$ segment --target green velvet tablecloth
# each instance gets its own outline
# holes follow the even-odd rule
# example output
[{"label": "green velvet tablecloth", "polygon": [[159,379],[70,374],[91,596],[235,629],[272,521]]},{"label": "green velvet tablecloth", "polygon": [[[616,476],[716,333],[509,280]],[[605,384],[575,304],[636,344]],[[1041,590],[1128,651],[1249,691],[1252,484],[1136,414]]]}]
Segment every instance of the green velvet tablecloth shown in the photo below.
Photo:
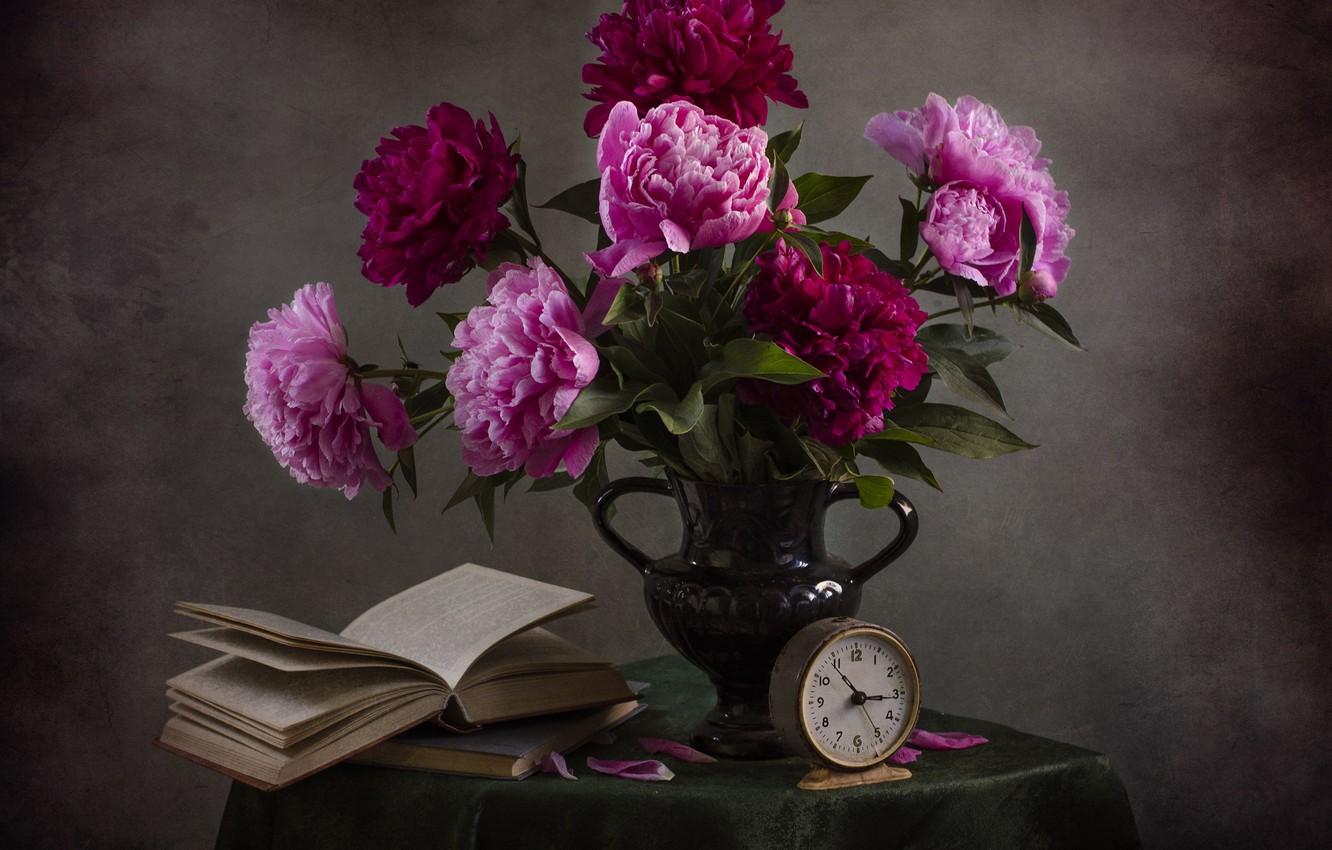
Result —
[{"label": "green velvet tablecloth", "polygon": [[343,764],[277,792],[265,793],[234,783],[217,839],[218,848],[546,848],[868,848],[1119,848],[1139,845],[1126,791],[1104,755],[990,723],[923,710],[918,726],[934,731],[964,731],[985,735],[992,743],[968,750],[923,752],[910,780],[847,790],[812,792],[795,788],[809,764],[798,759],[694,765],[663,758],[677,775],[672,782],[638,782],[599,775],[585,767],[585,757],[644,758],[635,741],[640,735],[687,741],[690,728],[711,705],[712,693],[703,676],[681,659],[672,655],[625,666],[627,677],[650,682],[649,709],[619,729],[613,745],[590,744],[568,758],[578,782],[540,774],[519,782],[471,778]]}]

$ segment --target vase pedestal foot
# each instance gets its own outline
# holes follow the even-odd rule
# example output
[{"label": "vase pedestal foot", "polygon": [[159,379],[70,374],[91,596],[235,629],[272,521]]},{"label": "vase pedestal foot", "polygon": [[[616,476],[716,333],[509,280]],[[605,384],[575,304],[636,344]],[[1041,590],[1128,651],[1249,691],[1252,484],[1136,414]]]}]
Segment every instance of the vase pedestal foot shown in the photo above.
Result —
[{"label": "vase pedestal foot", "polygon": [[771,725],[766,691],[739,697],[719,692],[719,702],[694,729],[691,739],[692,746],[715,757],[752,760],[781,758],[789,755],[779,732]]}]

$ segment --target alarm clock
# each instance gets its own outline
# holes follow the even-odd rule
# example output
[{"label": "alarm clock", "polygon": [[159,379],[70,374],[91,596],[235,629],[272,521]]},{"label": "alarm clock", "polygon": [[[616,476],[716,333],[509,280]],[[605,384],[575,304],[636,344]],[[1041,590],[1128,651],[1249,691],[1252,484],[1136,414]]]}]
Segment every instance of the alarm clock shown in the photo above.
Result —
[{"label": "alarm clock", "polygon": [[[774,665],[770,685],[770,709],[772,720],[789,749],[835,771],[866,771],[881,766],[906,740],[916,724],[920,706],[919,670],[905,644],[892,630],[848,617],[822,619],[804,627],[788,641]],[[902,769],[892,778],[905,778],[910,773]]]}]

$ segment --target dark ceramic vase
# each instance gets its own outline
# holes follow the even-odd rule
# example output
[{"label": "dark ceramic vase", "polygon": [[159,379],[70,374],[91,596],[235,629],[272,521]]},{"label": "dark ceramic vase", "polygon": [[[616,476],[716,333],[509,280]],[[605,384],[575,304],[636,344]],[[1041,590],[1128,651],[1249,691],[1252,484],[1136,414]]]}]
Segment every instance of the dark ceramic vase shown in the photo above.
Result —
[{"label": "dark ceramic vase", "polygon": [[[729,485],[687,480],[669,474],[667,480],[634,477],[611,482],[597,498],[594,522],[606,542],[643,574],[645,602],[657,627],[684,657],[708,674],[718,693],[717,704],[694,731],[693,746],[715,755],[738,758],[771,758],[787,754],[767,710],[769,675],[782,646],[803,626],[826,617],[856,615],[864,583],[903,553],[916,537],[918,521],[912,504],[898,493],[890,506],[900,523],[894,540],[871,559],[855,567],[826,551],[824,540],[825,509],[834,502],[858,498],[855,484],[805,480],[756,485]],[[683,540],[680,553],[652,559],[615,532],[608,523],[608,508],[621,495],[637,492],[673,496],[682,516]]]}]

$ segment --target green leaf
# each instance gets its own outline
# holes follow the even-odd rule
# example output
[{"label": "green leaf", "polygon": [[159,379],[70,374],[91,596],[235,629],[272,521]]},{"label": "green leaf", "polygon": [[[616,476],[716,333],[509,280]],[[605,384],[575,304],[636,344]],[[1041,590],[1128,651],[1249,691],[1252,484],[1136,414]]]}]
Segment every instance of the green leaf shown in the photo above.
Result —
[{"label": "green leaf", "polygon": [[534,479],[527,492],[548,492],[575,485],[575,480],[567,472],[561,471],[546,477]]},{"label": "green leaf", "polygon": [[919,232],[919,214],[914,204],[905,198],[899,197],[903,215],[901,225],[899,247],[901,260],[905,263],[910,263],[918,248]]},{"label": "green leaf", "polygon": [[698,477],[703,480],[724,482],[728,479],[727,471],[728,467],[717,423],[717,405],[709,404],[704,406],[696,426],[681,436],[679,442],[680,451],[684,460]]},{"label": "green leaf", "polygon": [[917,333],[917,340],[923,347],[949,348],[964,352],[983,365],[988,366],[1005,358],[1013,351],[1014,346],[1008,339],[993,331],[979,326],[972,327],[970,335],[962,324],[938,323],[924,326]]},{"label": "green leaf", "polygon": [[383,514],[391,530],[396,534],[396,525],[394,516],[393,497],[393,486],[385,487],[382,497],[382,508]]},{"label": "green leaf", "polygon": [[930,366],[949,389],[966,399],[991,407],[1007,415],[1000,391],[983,363],[960,350],[926,344],[924,348],[929,356]]},{"label": "green leaf", "polygon": [[1022,217],[1020,229],[1020,259],[1019,280],[1025,277],[1033,267],[1038,242],[1038,238],[1024,205],[1022,211]]},{"label": "green leaf", "polygon": [[617,386],[615,381],[599,377],[596,381],[584,388],[555,427],[571,430],[589,426],[628,410],[650,388],[639,383],[628,383],[622,388]]},{"label": "green leaf", "polygon": [[769,209],[775,211],[784,198],[790,185],[790,178],[783,158],[779,156],[774,158],[774,162],[772,172],[771,187],[768,200]]},{"label": "green leaf", "polygon": [[667,390],[667,397],[650,397],[638,404],[636,412],[654,411],[658,414],[670,433],[677,435],[686,434],[698,424],[704,410],[702,387],[701,383],[696,382],[689,389],[683,399],[677,400],[664,384],[655,385]]},{"label": "green leaf", "polygon": [[413,445],[399,451],[398,454],[399,466],[402,472],[404,479],[410,488],[414,497],[418,495],[417,480],[417,475]]},{"label": "green leaf", "polygon": [[1072,331],[1070,325],[1058,311],[1047,303],[1043,302],[1029,305],[1021,305],[1021,310],[1036,320],[1034,327],[1056,340],[1076,350],[1086,351]]},{"label": "green leaf", "polygon": [[919,480],[937,489],[942,490],[933,472],[927,467],[914,447],[904,442],[863,440],[856,444],[859,452],[875,461],[887,472]]},{"label": "green leaf", "polygon": [[644,298],[643,303],[645,317],[649,326],[655,325],[663,307],[663,294],[660,290],[653,289],[648,292]]},{"label": "green leaf", "polygon": [[967,280],[960,277],[951,277],[955,297],[968,332],[971,332],[974,327],[974,304],[972,294],[967,284]]},{"label": "green leaf", "polygon": [[810,172],[795,179],[795,185],[800,198],[799,209],[805,213],[808,223],[813,224],[832,218],[842,212],[853,202],[872,175],[860,176],[833,176]]},{"label": "green leaf", "polygon": [[602,325],[613,326],[628,323],[643,318],[646,314],[643,292],[636,286],[629,283],[620,287],[607,311],[606,315],[602,320]]},{"label": "green leaf", "polygon": [[782,234],[782,239],[797,248],[808,260],[817,274],[822,275],[823,271],[823,260],[822,249],[819,242],[802,233],[789,231]]},{"label": "green leaf", "polygon": [[924,403],[914,406],[894,409],[894,420],[898,425],[931,438],[927,447],[972,458],[987,459],[1022,450],[1037,447],[1018,437],[1001,424],[969,410],[948,404]]},{"label": "green leaf", "polygon": [[574,496],[591,511],[594,507],[596,499],[609,481],[609,477],[605,457],[605,444],[601,443],[597,448],[592,459],[574,486]]},{"label": "green leaf", "polygon": [[535,206],[544,209],[554,209],[574,215],[594,224],[600,224],[599,206],[600,178],[594,178],[564,190],[546,202]]},{"label": "green leaf", "polygon": [[908,429],[898,427],[893,423],[887,422],[885,428],[878,432],[863,437],[861,441],[906,442],[911,443],[926,444],[930,442],[929,438]]},{"label": "green leaf", "polygon": [[472,497],[481,516],[487,535],[493,545],[495,538],[495,502],[494,497],[495,487],[493,482]]},{"label": "green leaf", "polygon": [[418,392],[406,400],[404,405],[409,417],[415,417],[442,408],[451,396],[444,381],[438,381],[427,388]]},{"label": "green leaf", "polygon": [[804,225],[799,228],[800,233],[808,236],[820,244],[825,244],[835,247],[847,241],[855,252],[864,253],[877,249],[866,239],[858,237],[839,231],[831,231],[812,226]]},{"label": "green leaf", "polygon": [[518,224],[526,233],[530,235],[539,249],[540,243],[530,216],[526,188],[526,176],[527,168],[526,161],[520,158],[517,164],[517,177],[514,186],[511,206]]},{"label": "green leaf", "polygon": [[456,330],[457,325],[467,317],[468,313],[465,311],[463,312],[437,312],[437,316],[444,320],[451,332]]},{"label": "green leaf", "polygon": [[441,513],[445,513],[470,498],[484,486],[484,479],[476,475],[469,470],[446,504]]},{"label": "green leaf", "polygon": [[868,509],[874,509],[886,507],[892,503],[894,492],[894,483],[892,479],[886,476],[874,475],[855,475],[854,479],[861,505]]},{"label": "green leaf", "polygon": [[798,148],[801,140],[804,123],[803,121],[793,129],[780,133],[770,138],[765,152],[769,159],[779,158],[784,162],[789,162]]},{"label": "green leaf", "polygon": [[770,341],[739,337],[723,346],[721,359],[709,364],[700,378],[703,392],[707,392],[724,381],[739,378],[754,378],[781,384],[798,384],[813,379],[823,377],[824,373]]}]

